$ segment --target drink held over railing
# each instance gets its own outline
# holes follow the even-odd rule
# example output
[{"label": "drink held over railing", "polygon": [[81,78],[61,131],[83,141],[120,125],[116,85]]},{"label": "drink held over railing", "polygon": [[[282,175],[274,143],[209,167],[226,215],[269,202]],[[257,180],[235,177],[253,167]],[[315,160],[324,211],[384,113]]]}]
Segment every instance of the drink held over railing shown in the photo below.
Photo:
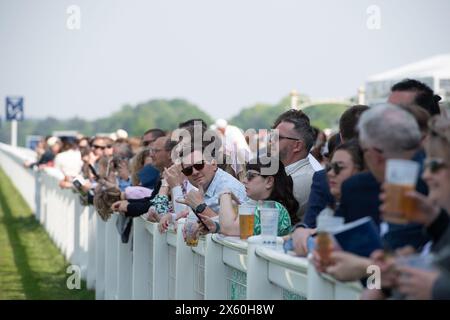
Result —
[{"label": "drink held over railing", "polygon": [[186,220],[185,225],[185,241],[187,246],[196,247],[198,244],[198,240],[199,236],[198,231],[198,220],[194,213],[190,212]]},{"label": "drink held over railing", "polygon": [[[405,196],[410,191],[415,190],[415,186],[418,178],[419,170],[419,164],[416,162],[408,160],[396,159],[391,159],[387,161],[385,181],[386,181],[385,188],[386,199],[385,202],[386,212],[391,213],[398,213],[401,215],[390,221],[396,223],[406,223],[412,220],[418,211],[416,199]],[[389,215],[387,215],[385,220],[389,220]]]},{"label": "drink held over railing", "polygon": [[317,218],[317,234],[315,244],[315,248],[319,255],[321,260],[321,264],[325,266],[331,264],[332,262],[330,258],[331,253],[334,247],[334,241],[332,235],[333,230],[337,227],[343,225],[344,221],[343,217],[334,217],[334,211],[328,207],[322,210]]},{"label": "drink held over railing", "polygon": [[244,204],[239,206],[239,216],[240,238],[242,239],[246,239],[251,236],[253,235],[254,228],[254,224],[255,212],[256,206],[251,204]]}]

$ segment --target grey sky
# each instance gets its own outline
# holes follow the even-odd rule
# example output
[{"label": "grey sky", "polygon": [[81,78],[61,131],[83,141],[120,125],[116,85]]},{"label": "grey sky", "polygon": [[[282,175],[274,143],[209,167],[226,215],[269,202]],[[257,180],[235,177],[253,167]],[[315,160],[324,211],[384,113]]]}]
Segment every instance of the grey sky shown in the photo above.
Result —
[{"label": "grey sky", "polygon": [[[450,0],[370,0],[317,0],[313,1],[287,0],[117,0],[0,0],[0,96],[3,102],[6,95],[25,95],[25,116],[69,118],[75,115],[90,119],[108,115],[127,103],[134,104],[155,98],[184,98],[196,104],[214,117],[230,117],[243,108],[258,102],[274,103],[294,88],[312,97],[343,97],[352,95],[369,75],[437,54],[450,52],[448,33],[450,29]],[[381,30],[369,30],[366,25],[367,17],[366,8],[373,3],[381,8]],[[67,7],[74,4],[81,8],[81,30],[66,29]],[[5,115],[3,104],[0,114]]]}]

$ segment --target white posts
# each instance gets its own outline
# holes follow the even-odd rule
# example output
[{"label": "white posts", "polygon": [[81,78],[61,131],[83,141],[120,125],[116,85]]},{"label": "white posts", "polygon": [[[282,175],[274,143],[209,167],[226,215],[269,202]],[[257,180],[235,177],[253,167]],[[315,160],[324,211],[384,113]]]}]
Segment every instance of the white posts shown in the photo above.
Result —
[{"label": "white posts", "polygon": [[37,174],[23,167],[21,159],[10,146],[0,143],[0,164],[26,199],[37,199],[35,208],[40,213],[36,217],[46,229],[54,242],[71,263],[80,265],[87,280],[87,288],[95,288],[97,299],[253,299],[257,300],[276,299],[357,299],[363,287],[358,283],[341,283],[328,276],[319,274],[306,258],[295,257],[282,252],[262,247],[258,243],[259,236],[250,237],[248,242],[235,237],[226,237],[215,234],[200,239],[197,247],[189,247],[185,245],[182,233],[184,219],[178,222],[177,233],[172,229],[165,233],[159,233],[157,224],[146,221],[140,217],[133,219],[133,235],[127,244],[122,244],[116,226],[117,214],[113,214],[108,222],[104,222],[95,211],[93,207],[82,207],[79,203],[78,195],[69,190],[60,190],[55,170],[47,169]]},{"label": "white posts", "polygon": [[18,127],[17,120],[11,120],[11,146],[13,147],[17,147],[17,143]]}]

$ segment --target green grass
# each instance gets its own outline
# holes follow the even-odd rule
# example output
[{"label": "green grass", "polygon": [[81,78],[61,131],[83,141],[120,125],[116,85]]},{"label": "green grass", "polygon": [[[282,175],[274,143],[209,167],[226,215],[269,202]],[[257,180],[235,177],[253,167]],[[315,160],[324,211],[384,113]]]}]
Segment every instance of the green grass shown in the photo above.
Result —
[{"label": "green grass", "polygon": [[69,290],[66,285],[67,278],[71,275],[66,273],[66,269],[69,264],[53,243],[41,225],[35,219],[29,207],[4,172],[0,168],[0,299],[94,299],[96,293],[86,289],[86,282],[82,282],[80,290]]}]

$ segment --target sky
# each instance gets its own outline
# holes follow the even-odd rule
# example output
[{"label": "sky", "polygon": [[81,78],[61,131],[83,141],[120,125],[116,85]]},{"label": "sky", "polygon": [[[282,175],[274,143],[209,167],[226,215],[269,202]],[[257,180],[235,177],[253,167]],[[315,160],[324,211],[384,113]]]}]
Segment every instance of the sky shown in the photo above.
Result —
[{"label": "sky", "polygon": [[[25,117],[43,118],[49,116],[64,119],[75,116],[90,120],[109,115],[126,104],[134,105],[153,99],[183,98],[195,104],[215,118],[230,118],[243,108],[259,103],[276,103],[293,89],[312,98],[342,98],[352,96],[369,76],[438,54],[450,53],[450,0],[316,0],[312,1],[294,0],[8,0],[0,0],[0,97],[4,102],[6,96],[25,96]],[[79,8],[79,20],[76,14],[66,11],[72,4]],[[5,107],[0,105],[0,115],[4,117]],[[380,14],[371,10],[374,5]]]}]

